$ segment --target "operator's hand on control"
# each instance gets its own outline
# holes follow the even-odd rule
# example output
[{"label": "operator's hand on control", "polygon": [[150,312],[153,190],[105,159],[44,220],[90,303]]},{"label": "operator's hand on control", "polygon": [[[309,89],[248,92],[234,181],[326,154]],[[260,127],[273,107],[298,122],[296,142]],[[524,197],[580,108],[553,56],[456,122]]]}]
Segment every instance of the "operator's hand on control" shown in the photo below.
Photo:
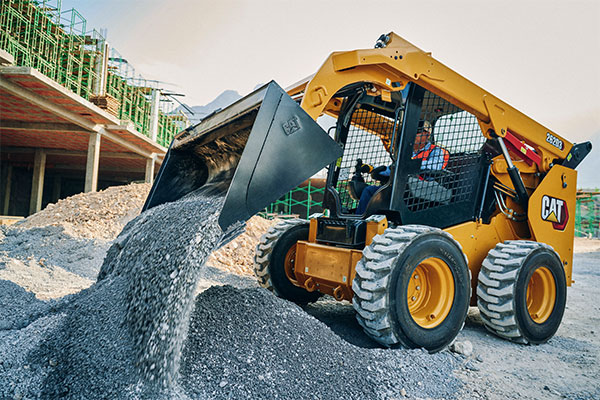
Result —
[{"label": "operator's hand on control", "polygon": [[372,173],[373,169],[374,170],[373,166],[372,166],[368,164],[362,164],[360,168],[360,172],[363,173]]},{"label": "operator's hand on control", "polygon": [[361,159],[357,159],[357,163],[355,167],[356,172],[359,173],[370,173],[372,172],[374,168],[371,165],[363,163]]}]

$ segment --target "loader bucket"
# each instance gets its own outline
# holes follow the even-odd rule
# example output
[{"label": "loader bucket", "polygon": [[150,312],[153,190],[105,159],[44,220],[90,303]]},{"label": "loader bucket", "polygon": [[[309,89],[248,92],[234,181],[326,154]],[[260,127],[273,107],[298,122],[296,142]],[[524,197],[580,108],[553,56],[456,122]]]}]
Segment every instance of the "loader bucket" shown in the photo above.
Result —
[{"label": "loader bucket", "polygon": [[341,156],[342,150],[310,116],[276,83],[272,81],[228,107],[205,118],[198,124],[183,131],[174,138],[166,155],[153,186],[143,207],[143,211],[161,204],[174,201],[204,186],[216,187],[218,192],[227,193],[219,219],[219,223],[224,232],[237,223],[243,222]]}]

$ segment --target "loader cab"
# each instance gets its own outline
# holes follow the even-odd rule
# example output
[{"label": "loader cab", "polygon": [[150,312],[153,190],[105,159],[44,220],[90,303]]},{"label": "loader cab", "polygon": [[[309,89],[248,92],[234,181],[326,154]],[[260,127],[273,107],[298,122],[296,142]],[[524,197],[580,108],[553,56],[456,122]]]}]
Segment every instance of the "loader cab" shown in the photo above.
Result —
[{"label": "loader cab", "polygon": [[[391,101],[384,101],[379,97],[375,97],[367,85],[340,92],[343,102],[336,125],[335,140],[343,149],[343,156],[329,166],[324,208],[329,210],[331,219],[358,225],[372,215],[385,215],[391,224],[397,225],[417,223],[441,228],[476,219],[489,217],[492,200],[486,189],[489,183],[490,158],[494,155],[482,134],[476,117],[450,102],[415,84],[410,83],[401,91],[392,93]],[[443,168],[428,169],[425,159],[415,158],[415,142],[417,134],[427,123],[431,125],[430,147],[439,147],[447,156]],[[389,166],[391,171],[389,179],[383,182],[357,170],[357,160],[373,166]],[[369,184],[378,187],[368,203],[365,213],[357,214],[360,196]]]}]

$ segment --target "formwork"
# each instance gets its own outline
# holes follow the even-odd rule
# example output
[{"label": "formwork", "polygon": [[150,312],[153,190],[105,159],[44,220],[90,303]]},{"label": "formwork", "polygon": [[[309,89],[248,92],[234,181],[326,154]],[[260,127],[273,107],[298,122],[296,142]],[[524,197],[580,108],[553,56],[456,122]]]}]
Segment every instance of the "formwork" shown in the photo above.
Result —
[{"label": "formwork", "polygon": [[[160,82],[148,80],[137,74],[134,67],[114,49],[111,49],[111,53],[109,58],[106,93],[118,102],[119,108],[115,115],[121,119],[132,121],[138,131],[149,135],[151,120],[151,98],[154,90],[160,91]],[[180,111],[176,112],[172,100],[166,96],[161,96],[158,114],[158,125],[157,142],[166,147],[170,144],[172,137],[190,123],[184,113]]]}]

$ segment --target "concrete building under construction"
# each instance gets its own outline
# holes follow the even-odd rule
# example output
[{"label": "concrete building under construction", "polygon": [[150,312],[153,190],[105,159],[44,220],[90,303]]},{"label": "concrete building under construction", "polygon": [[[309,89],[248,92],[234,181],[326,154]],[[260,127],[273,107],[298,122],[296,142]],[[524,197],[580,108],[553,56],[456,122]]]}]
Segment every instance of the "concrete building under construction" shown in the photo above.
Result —
[{"label": "concrete building under construction", "polygon": [[137,181],[151,182],[174,134],[186,127],[189,123],[183,113],[174,111],[173,97],[160,88],[160,82],[144,80],[127,61],[111,47],[97,30],[88,30],[86,20],[75,10],[62,10],[60,0],[0,0],[0,215],[25,216],[38,211],[50,202],[84,191],[94,191],[111,185]]}]

